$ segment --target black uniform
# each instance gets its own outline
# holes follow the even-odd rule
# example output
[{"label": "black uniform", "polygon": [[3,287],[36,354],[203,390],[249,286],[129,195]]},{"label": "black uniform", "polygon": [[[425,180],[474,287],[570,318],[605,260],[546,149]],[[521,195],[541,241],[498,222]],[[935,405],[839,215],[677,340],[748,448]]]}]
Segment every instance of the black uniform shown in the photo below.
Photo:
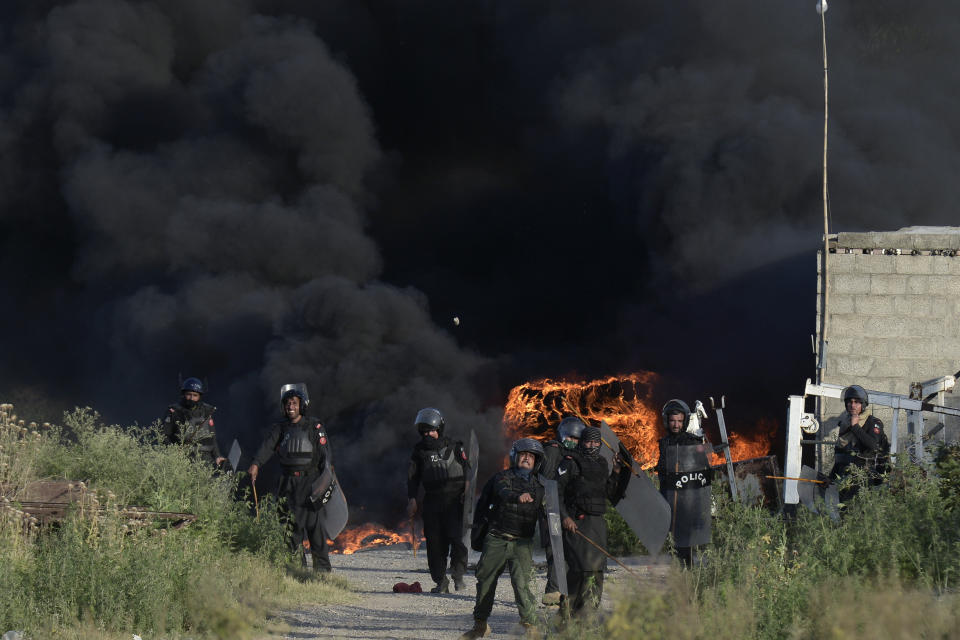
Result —
[{"label": "black uniform", "polygon": [[[891,445],[885,434],[882,421],[871,415],[864,420],[862,425],[850,425],[849,415],[844,415],[839,424],[838,438],[835,447],[835,462],[830,474],[831,480],[843,477],[851,466],[866,468],[872,476],[874,484],[879,484],[881,474],[888,470],[888,464]],[[853,488],[840,498],[848,497],[857,491]]]},{"label": "black uniform", "polygon": [[[606,461],[599,453],[591,456],[583,454],[582,447],[564,453],[557,473],[561,518],[571,517],[580,532],[602,548],[607,547],[607,526],[604,517],[608,500],[617,501],[621,474],[626,470],[623,466],[611,473]],[[595,608],[599,606],[603,585],[603,572],[606,565],[606,556],[599,550],[578,534],[563,530],[564,555],[568,565],[569,607],[576,613],[588,603]]]},{"label": "black uniform", "polygon": [[444,437],[434,438],[425,435],[414,447],[408,470],[408,498],[413,499],[417,498],[418,488],[421,483],[425,491],[422,513],[427,548],[428,564],[432,579],[439,585],[445,580],[448,552],[450,557],[450,571],[455,583],[460,584],[466,571],[467,551],[463,541],[463,514],[466,471],[471,465],[461,442]]},{"label": "black uniform", "polygon": [[[664,452],[671,447],[683,447],[692,445],[709,444],[703,437],[697,436],[685,431],[677,433],[669,433],[659,441],[659,455],[656,467],[659,479],[660,492],[671,506],[671,526],[670,530],[675,542],[679,539],[687,539],[692,522],[697,522],[697,518],[692,516],[690,509],[684,509],[685,503],[677,505],[679,497],[676,488],[675,481],[679,472],[665,464],[666,457]],[[691,566],[693,559],[693,548],[682,543],[674,548],[677,557],[686,565]],[[710,474],[708,458],[703,457],[704,469],[700,469],[704,478],[703,482],[710,483]]]},{"label": "black uniform", "polygon": [[[556,480],[558,468],[563,455],[567,450],[562,443],[556,440],[552,440],[543,444],[544,448],[544,460],[540,476],[547,480]],[[544,593],[547,594],[560,592],[554,567],[554,560],[550,540],[548,526],[544,515],[540,521],[541,544],[544,548],[547,565],[547,578]]]},{"label": "black uniform", "polygon": [[215,465],[216,459],[222,457],[216,438],[214,415],[216,407],[203,402],[199,402],[189,408],[179,404],[169,405],[168,410],[162,422],[163,433],[167,443],[183,445],[191,449],[191,454],[198,459],[203,460]]},{"label": "black uniform", "polygon": [[330,571],[326,534],[320,520],[322,505],[310,499],[313,484],[332,461],[331,449],[325,429],[318,419],[304,415],[297,423],[287,420],[271,425],[265,439],[256,453],[252,463],[260,467],[275,455],[283,470],[277,490],[277,498],[286,498],[286,512],[293,517],[293,536],[291,542],[296,549],[304,545],[304,540],[309,542],[314,570]]}]

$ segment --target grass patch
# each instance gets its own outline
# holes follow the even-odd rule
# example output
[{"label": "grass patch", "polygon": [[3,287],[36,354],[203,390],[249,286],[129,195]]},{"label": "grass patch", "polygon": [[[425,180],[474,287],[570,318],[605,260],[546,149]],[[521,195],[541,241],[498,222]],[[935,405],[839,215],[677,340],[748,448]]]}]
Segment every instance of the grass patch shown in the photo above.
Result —
[{"label": "grass patch", "polygon": [[[86,408],[66,413],[63,428],[29,423],[15,416],[9,404],[0,409],[0,482],[9,500],[0,511],[0,601],[0,629],[22,629],[31,637],[70,638],[130,638],[132,633],[169,638],[248,638],[263,628],[268,610],[303,603],[339,602],[350,596],[343,578],[335,577],[299,581],[291,571],[296,561],[286,544],[286,533],[273,499],[260,500],[260,518],[252,517],[248,500],[237,500],[237,475],[215,473],[209,466],[193,461],[182,448],[162,445],[156,428],[123,428],[101,424],[98,414]],[[64,521],[43,527],[17,509],[16,495],[31,481],[43,478],[82,481],[89,490]],[[196,515],[198,520],[181,529],[168,528],[164,520],[130,520],[123,509],[133,504],[154,511],[186,512]]]}]

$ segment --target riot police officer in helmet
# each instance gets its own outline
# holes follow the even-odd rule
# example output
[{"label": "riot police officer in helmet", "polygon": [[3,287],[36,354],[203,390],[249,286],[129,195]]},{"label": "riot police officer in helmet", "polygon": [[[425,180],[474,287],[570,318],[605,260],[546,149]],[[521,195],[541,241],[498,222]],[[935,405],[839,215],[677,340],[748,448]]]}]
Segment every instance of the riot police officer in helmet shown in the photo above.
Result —
[{"label": "riot police officer in helmet", "polygon": [[710,538],[710,516],[711,476],[709,455],[714,450],[705,438],[688,432],[691,416],[689,406],[681,400],[673,399],[664,404],[661,415],[667,433],[659,442],[659,455],[656,467],[659,478],[660,492],[671,507],[671,533],[673,537],[675,554],[686,567],[692,564],[694,547],[708,542]]},{"label": "riot police officer in helmet", "polygon": [[202,397],[206,390],[204,385],[198,378],[190,377],[180,382],[180,403],[168,405],[168,410],[161,422],[164,439],[169,444],[183,445],[190,450],[190,454],[196,458],[218,466],[225,460],[220,451],[216,437],[214,415],[216,407],[202,401]]},{"label": "riot police officer in helmet", "polygon": [[[841,415],[838,425],[838,435],[835,447],[835,461],[829,477],[834,480],[844,477],[851,466],[865,468],[870,473],[873,484],[879,484],[883,473],[888,470],[888,464],[891,445],[884,431],[884,425],[879,419],[872,415],[864,417],[863,412],[870,405],[867,391],[859,385],[852,385],[844,389],[842,396],[846,411]],[[856,492],[856,488],[849,488],[840,496],[841,500],[848,499]]]},{"label": "riot police officer in helmet", "polygon": [[532,635],[536,633],[536,604],[530,583],[533,572],[533,536],[538,519],[542,516],[544,489],[538,479],[544,456],[544,448],[536,439],[522,437],[513,444],[510,451],[510,468],[496,473],[484,489],[483,496],[489,496],[489,504],[483,505],[490,525],[476,569],[477,591],[473,629],[463,634],[460,640],[470,640],[484,636],[488,630],[486,621],[491,613],[494,602],[497,582],[504,569],[508,567],[522,624]]},{"label": "riot police officer in helmet", "polygon": [[[436,586],[430,590],[434,593],[449,593],[449,581],[446,576],[448,553],[450,560],[450,573],[457,591],[464,587],[463,577],[466,570],[467,551],[463,541],[463,517],[466,471],[475,461],[469,460],[461,442],[451,440],[443,435],[445,424],[440,410],[430,407],[419,411],[413,423],[422,438],[414,447],[408,470],[408,497],[407,514],[411,519],[421,505],[429,570]],[[421,483],[424,489],[423,504],[418,506],[417,495]]]},{"label": "riot police officer in helmet", "polygon": [[332,455],[326,429],[318,419],[308,414],[309,397],[305,384],[290,384],[282,387],[280,401],[285,419],[271,425],[248,470],[252,483],[256,483],[260,467],[275,456],[283,469],[276,494],[280,498],[285,499],[286,516],[293,521],[291,547],[302,550],[304,566],[312,567],[315,571],[325,573],[331,570],[327,545],[327,535],[323,527],[322,514],[324,503],[317,496],[321,476],[328,466],[332,466]]},{"label": "riot police officer in helmet", "polygon": [[[540,474],[544,479],[556,480],[558,468],[563,455],[566,451],[576,449],[581,435],[586,426],[580,418],[573,416],[565,416],[557,426],[557,439],[543,443],[544,459]],[[548,531],[546,522],[542,521],[540,526],[541,536],[541,543],[545,551],[547,562],[547,579],[542,601],[546,605],[559,605],[561,597],[554,567]]]}]

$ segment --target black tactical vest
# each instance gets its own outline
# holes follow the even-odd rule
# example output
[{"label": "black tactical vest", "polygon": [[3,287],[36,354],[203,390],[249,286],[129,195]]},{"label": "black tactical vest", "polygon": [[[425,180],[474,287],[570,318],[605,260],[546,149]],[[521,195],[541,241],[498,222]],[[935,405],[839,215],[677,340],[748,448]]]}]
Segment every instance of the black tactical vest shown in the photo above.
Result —
[{"label": "black tactical vest", "polygon": [[181,444],[196,447],[200,453],[211,454],[215,448],[215,435],[213,415],[216,407],[202,402],[190,410],[178,404],[170,405],[167,420],[173,422],[170,432],[172,441]]},{"label": "black tactical vest", "polygon": [[442,490],[448,482],[465,481],[464,470],[460,461],[456,460],[455,451],[456,445],[448,441],[438,449],[428,449],[424,447],[417,448],[421,463],[422,474],[421,478],[425,491],[433,492]]},{"label": "black tactical vest", "polygon": [[319,422],[314,419],[305,417],[296,423],[287,422],[283,425],[280,438],[274,450],[279,462],[285,470],[314,469],[319,467],[318,463],[323,455],[322,447],[316,442],[316,426]]},{"label": "black tactical vest", "polygon": [[529,478],[525,479],[510,468],[498,473],[496,481],[495,490],[506,485],[508,490],[517,494],[528,493],[535,499],[532,503],[502,502],[495,498],[494,509],[490,517],[490,526],[491,530],[518,537],[529,538],[533,536],[537,522],[542,494],[542,488],[535,475],[531,474]]},{"label": "black tactical vest", "polygon": [[609,471],[605,459],[601,456],[587,457],[575,452],[565,454],[564,459],[569,459],[579,466],[579,475],[571,481],[567,488],[567,503],[572,505],[577,515],[603,515],[606,511],[606,485]]}]

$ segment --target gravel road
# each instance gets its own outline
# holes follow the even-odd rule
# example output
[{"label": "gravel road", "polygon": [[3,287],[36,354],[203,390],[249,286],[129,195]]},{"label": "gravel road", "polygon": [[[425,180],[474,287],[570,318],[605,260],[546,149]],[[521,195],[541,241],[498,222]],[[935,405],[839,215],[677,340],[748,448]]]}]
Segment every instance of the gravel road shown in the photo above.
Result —
[{"label": "gravel road", "polygon": [[[274,617],[288,627],[283,633],[269,636],[269,640],[322,638],[351,639],[453,640],[473,625],[472,613],[476,592],[473,568],[480,554],[470,551],[468,573],[464,590],[443,595],[427,593],[411,594],[393,593],[392,586],[399,582],[412,583],[418,581],[426,592],[433,586],[427,568],[425,549],[421,547],[416,558],[404,544],[390,547],[362,551],[349,555],[330,555],[333,570],[355,586],[360,600],[352,604],[311,607],[279,613]],[[488,622],[492,632],[486,637],[507,638],[520,637],[519,620],[508,573],[504,572],[498,584],[496,602]],[[669,556],[624,558],[620,559],[652,586],[664,585],[670,566]],[[636,579],[611,561],[608,565],[602,608],[610,608],[609,594],[619,585]],[[534,593],[539,600],[546,582],[543,551],[534,554],[537,567]],[[543,617],[555,615],[556,607],[539,606]]]}]

